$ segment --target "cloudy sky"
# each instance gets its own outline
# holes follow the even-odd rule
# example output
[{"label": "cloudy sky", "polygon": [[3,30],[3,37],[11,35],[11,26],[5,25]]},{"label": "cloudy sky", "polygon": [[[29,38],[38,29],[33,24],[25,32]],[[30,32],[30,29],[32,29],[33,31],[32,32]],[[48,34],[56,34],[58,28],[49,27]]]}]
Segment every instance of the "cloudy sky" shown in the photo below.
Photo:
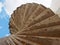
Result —
[{"label": "cloudy sky", "polygon": [[50,7],[51,5],[51,0],[0,0],[0,38],[10,35],[9,30],[8,26],[9,27],[8,23],[9,25],[9,19],[11,15],[16,8],[22,4],[32,2],[34,2],[45,5],[46,7]]}]

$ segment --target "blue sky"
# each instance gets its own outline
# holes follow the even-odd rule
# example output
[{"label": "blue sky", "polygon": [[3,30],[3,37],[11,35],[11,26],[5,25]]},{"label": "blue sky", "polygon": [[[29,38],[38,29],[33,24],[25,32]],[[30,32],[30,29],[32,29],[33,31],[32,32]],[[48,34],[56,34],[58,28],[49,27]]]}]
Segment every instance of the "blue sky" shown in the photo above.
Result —
[{"label": "blue sky", "polygon": [[[9,22],[9,18],[10,18],[5,10],[5,9],[4,5],[2,8],[1,6],[0,18],[0,38],[4,37],[10,34],[9,31],[9,24],[8,26]],[[0,4],[1,2],[3,4],[5,0],[0,0]]]},{"label": "blue sky", "polygon": [[[14,10],[19,6],[25,3],[29,3],[33,2],[45,5],[46,7],[50,7],[51,3],[52,0],[25,0],[27,1],[23,0],[0,0],[0,38],[10,35],[9,27],[8,23],[9,25],[9,19]],[[46,2],[47,2],[47,3],[46,4]]]},{"label": "blue sky", "polygon": [[0,0],[1,3],[2,1],[2,3],[6,0]]}]

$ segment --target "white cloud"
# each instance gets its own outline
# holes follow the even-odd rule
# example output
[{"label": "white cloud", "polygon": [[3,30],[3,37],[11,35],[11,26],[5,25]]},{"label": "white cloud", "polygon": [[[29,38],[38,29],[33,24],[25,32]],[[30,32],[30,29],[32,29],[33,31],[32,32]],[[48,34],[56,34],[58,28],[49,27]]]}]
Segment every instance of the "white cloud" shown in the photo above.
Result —
[{"label": "white cloud", "polygon": [[11,34],[7,34],[4,36],[9,36]]},{"label": "white cloud", "polygon": [[0,1],[0,13],[1,13],[3,5]]},{"label": "white cloud", "polygon": [[15,9],[22,4],[31,2],[35,2],[40,4],[40,3],[46,6],[46,7],[50,7],[51,3],[52,0],[6,0],[6,2],[4,4],[6,8],[6,10],[8,14],[12,14]]}]

